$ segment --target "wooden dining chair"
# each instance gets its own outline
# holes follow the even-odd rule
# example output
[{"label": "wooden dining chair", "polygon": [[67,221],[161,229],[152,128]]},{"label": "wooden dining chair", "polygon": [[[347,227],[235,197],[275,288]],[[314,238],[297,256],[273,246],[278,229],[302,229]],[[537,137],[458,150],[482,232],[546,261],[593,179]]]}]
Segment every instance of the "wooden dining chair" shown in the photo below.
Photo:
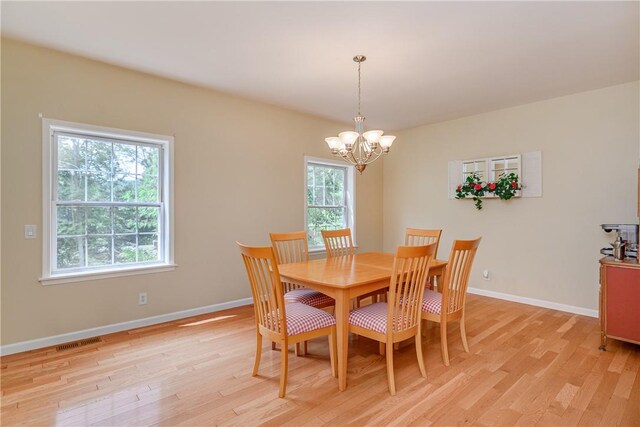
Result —
[{"label": "wooden dining chair", "polygon": [[437,253],[440,239],[442,231],[441,229],[426,229],[406,228],[405,235],[405,246],[418,246],[427,245],[433,243],[437,244],[435,249],[434,258],[437,258]]},{"label": "wooden dining chair", "polygon": [[[270,233],[270,237],[274,251],[277,263],[282,264],[298,262],[304,262],[309,260],[307,237],[306,231],[297,231],[299,232],[277,233]],[[284,299],[286,303],[296,302],[305,304],[317,308],[321,308],[330,307],[335,305],[334,299],[316,290],[310,289],[291,283],[283,282]],[[299,344],[296,345],[296,355],[302,355],[306,354],[307,348],[306,340],[303,345]],[[276,350],[276,343],[272,342],[272,350]]]},{"label": "wooden dining chair", "polygon": [[460,319],[460,331],[464,349],[468,354],[469,350],[466,336],[465,323],[465,305],[468,282],[473,263],[481,238],[474,240],[458,240],[454,241],[445,273],[441,289],[441,293],[427,289],[424,292],[422,304],[422,319],[440,323],[441,343],[442,358],[445,365],[450,366],[447,339],[447,322]]},{"label": "wooden dining chair", "polygon": [[334,230],[321,230],[322,235],[327,255],[327,257],[334,257],[351,255],[355,255],[355,249],[353,242],[351,231],[348,227],[344,229]]},{"label": "wooden dining chair", "polygon": [[[326,251],[328,258],[353,255],[355,254],[355,247],[353,243],[351,231],[348,227],[347,229],[331,230],[321,230]],[[362,300],[371,297],[373,302],[376,302],[379,297],[383,299],[386,295],[386,289],[379,290],[363,295],[357,297],[355,301],[355,307],[359,307]]]},{"label": "wooden dining chair", "polygon": [[396,392],[393,368],[393,356],[394,344],[414,337],[419,368],[422,376],[426,378],[426,373],[422,351],[420,324],[421,303],[429,267],[435,251],[435,243],[427,246],[399,246],[396,251],[390,283],[388,302],[380,302],[365,306],[351,311],[349,316],[350,332],[376,340],[385,344],[389,393],[394,396]]},{"label": "wooden dining chair", "polygon": [[[280,233],[270,233],[270,237],[278,265],[297,262],[304,262],[309,260],[307,237],[305,230],[296,232]],[[292,283],[283,282],[284,299],[286,303],[295,302],[302,303],[313,307],[320,308],[328,307],[336,305],[334,299],[315,290],[306,288]]]},{"label": "wooden dining chair", "polygon": [[[436,244],[434,259],[437,259],[437,255],[442,229],[425,229],[407,228],[405,232],[405,246],[416,246],[427,245],[432,243]],[[427,288],[431,289],[437,284],[434,276],[430,276],[427,283]],[[438,280],[440,280],[439,276]]]},{"label": "wooden dining chair", "polygon": [[271,247],[248,247],[237,242],[245,265],[253,297],[257,339],[256,354],[252,375],[256,376],[259,368],[261,356],[263,336],[273,342],[279,342],[281,346],[281,371],[279,393],[279,397],[285,397],[288,369],[288,346],[322,336],[328,336],[332,376],[337,377],[336,350],[336,322],[334,317],[325,311],[300,303],[293,303],[285,304],[283,291],[275,255]]}]

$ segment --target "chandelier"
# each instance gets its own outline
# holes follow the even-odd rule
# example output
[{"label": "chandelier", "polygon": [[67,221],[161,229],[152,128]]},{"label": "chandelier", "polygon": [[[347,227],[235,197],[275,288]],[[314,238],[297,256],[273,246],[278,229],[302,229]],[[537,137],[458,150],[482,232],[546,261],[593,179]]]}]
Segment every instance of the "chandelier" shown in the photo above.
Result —
[{"label": "chandelier", "polygon": [[355,166],[356,170],[361,174],[365,169],[367,165],[374,162],[382,155],[388,153],[396,137],[391,135],[383,135],[383,130],[376,130],[364,131],[364,123],[365,117],[362,116],[360,111],[361,101],[361,65],[367,58],[362,55],[358,55],[353,58],[354,62],[358,63],[358,111],[357,116],[353,118],[355,125],[355,131],[346,131],[339,133],[337,137],[332,137],[324,138],[334,156],[339,156],[347,162]]}]

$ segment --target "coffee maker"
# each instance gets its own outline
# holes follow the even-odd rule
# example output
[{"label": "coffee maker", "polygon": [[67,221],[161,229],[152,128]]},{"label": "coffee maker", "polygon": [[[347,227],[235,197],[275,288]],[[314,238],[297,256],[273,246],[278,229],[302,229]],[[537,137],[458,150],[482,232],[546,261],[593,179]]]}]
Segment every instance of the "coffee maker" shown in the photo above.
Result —
[{"label": "coffee maker", "polygon": [[[622,241],[625,247],[624,253],[626,258],[638,258],[638,247],[639,239],[638,241],[639,224],[602,224],[601,226],[604,231],[608,233],[615,230],[617,233],[615,245]],[[614,248],[612,247],[601,249],[600,254],[607,256],[614,256]]]}]

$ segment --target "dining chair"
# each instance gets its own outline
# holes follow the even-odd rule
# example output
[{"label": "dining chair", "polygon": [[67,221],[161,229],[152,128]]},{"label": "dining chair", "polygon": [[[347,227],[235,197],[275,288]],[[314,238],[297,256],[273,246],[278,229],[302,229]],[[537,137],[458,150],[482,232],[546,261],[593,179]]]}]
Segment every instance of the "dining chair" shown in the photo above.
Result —
[{"label": "dining chair", "polygon": [[[355,255],[355,247],[353,243],[351,231],[348,227],[347,229],[331,230],[321,230],[328,259],[329,258],[342,256]],[[383,298],[386,296],[386,289],[379,290],[363,295],[357,297],[355,301],[355,307],[359,307],[362,300],[371,297],[373,302],[377,301],[378,297]]]},{"label": "dining chair", "polygon": [[433,243],[437,244],[435,249],[434,258],[437,258],[437,253],[440,239],[442,231],[442,229],[426,229],[406,228],[405,235],[405,246],[418,246],[427,245]]},{"label": "dining chair", "polygon": [[256,326],[256,355],[252,375],[257,376],[260,363],[263,337],[273,342],[279,342],[281,346],[281,370],[279,392],[279,397],[285,397],[288,369],[288,346],[322,336],[328,336],[332,376],[337,377],[336,350],[336,322],[334,317],[325,311],[300,303],[291,303],[285,304],[283,291],[277,264],[273,249],[269,247],[249,247],[236,242],[239,247],[246,269],[253,297]]},{"label": "dining chair", "polygon": [[334,257],[351,255],[355,255],[355,248],[353,243],[351,231],[348,227],[344,229],[334,230],[321,230],[322,235],[325,247],[327,253],[327,257]]},{"label": "dining chair", "polygon": [[[307,237],[305,230],[296,232],[280,233],[270,233],[270,237],[276,260],[278,264],[284,264],[298,262],[304,262],[309,260]],[[295,302],[302,303],[313,307],[320,308],[328,307],[336,305],[334,299],[316,290],[310,289],[291,283],[283,282],[284,298],[286,303]]]},{"label": "dining chair", "polygon": [[[279,233],[269,233],[277,263],[282,264],[309,261],[309,255],[306,230],[297,232]],[[295,302],[302,303],[313,307],[320,308],[330,307],[335,305],[334,299],[316,290],[310,289],[291,283],[283,282],[284,299],[286,303]],[[296,346],[296,355],[302,355],[306,354],[307,348],[307,342],[305,341],[302,347],[298,343]],[[272,350],[276,349],[276,343],[272,342]]]},{"label": "dining chair", "polygon": [[422,352],[422,345],[420,329],[421,298],[423,294],[429,267],[435,251],[435,244],[424,246],[399,246],[396,251],[390,282],[388,301],[374,303],[351,311],[349,317],[349,328],[350,332],[376,340],[385,345],[388,385],[390,394],[394,396],[396,392],[393,368],[393,356],[394,344],[414,337],[419,368],[422,376],[427,377]]},{"label": "dining chair", "polygon": [[460,319],[460,329],[462,341],[465,352],[469,353],[465,327],[465,305],[468,282],[473,263],[481,238],[473,240],[457,240],[453,243],[440,292],[427,289],[424,292],[422,304],[422,319],[440,323],[441,345],[442,358],[445,365],[450,366],[447,339],[447,322]]},{"label": "dining chair", "polygon": [[[442,229],[428,229],[406,228],[405,235],[405,246],[420,246],[435,243],[436,247],[434,255],[434,259],[437,259],[437,255]],[[431,289],[436,285],[438,285],[435,280],[435,276],[430,276],[427,283],[427,288]]]}]

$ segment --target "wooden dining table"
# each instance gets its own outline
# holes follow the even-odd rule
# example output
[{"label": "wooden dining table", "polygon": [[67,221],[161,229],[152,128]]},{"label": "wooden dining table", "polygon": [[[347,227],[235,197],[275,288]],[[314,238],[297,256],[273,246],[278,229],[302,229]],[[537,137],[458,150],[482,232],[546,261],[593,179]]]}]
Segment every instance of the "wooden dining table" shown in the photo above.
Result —
[{"label": "wooden dining table", "polygon": [[[281,280],[317,290],[335,299],[335,315],[337,327],[338,378],[340,391],[345,390],[347,386],[347,368],[349,333],[349,315],[351,299],[389,286],[393,266],[394,254],[372,252],[332,258],[310,260],[305,262],[282,264],[278,266]],[[443,260],[433,260],[428,276],[436,276],[439,282],[447,263]]]}]

